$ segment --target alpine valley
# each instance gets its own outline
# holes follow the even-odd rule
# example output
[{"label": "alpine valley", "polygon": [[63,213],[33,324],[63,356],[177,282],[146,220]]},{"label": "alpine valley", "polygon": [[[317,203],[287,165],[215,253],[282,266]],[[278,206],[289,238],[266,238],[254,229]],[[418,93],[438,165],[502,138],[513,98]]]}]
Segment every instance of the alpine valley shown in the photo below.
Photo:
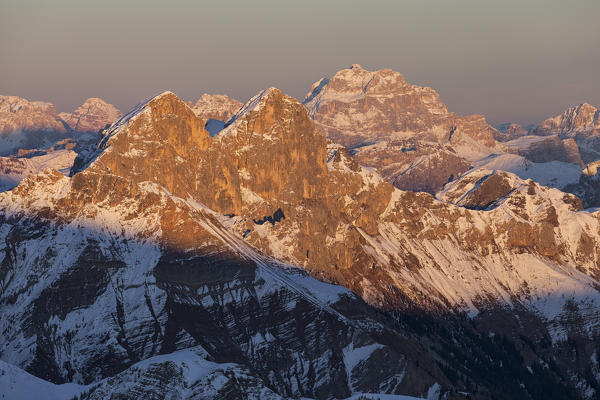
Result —
[{"label": "alpine valley", "polygon": [[493,128],[482,115],[460,116],[450,112],[433,89],[409,84],[400,73],[390,70],[368,71],[355,64],[313,84],[304,99],[297,100],[274,88],[265,89],[244,104],[224,95],[202,95],[197,102],[185,102],[169,91],[156,95],[124,114],[101,99],[91,98],[73,112],[59,114],[51,103],[0,95],[0,399],[428,399],[599,399],[600,391],[600,211],[600,110],[585,102],[530,128],[511,123]]}]

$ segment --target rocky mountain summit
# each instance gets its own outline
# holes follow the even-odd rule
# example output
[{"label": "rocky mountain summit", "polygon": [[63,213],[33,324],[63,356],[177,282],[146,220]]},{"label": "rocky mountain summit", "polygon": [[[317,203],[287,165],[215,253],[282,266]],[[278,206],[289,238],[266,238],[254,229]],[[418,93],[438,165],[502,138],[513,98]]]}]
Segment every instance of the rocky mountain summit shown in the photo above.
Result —
[{"label": "rocky mountain summit", "polygon": [[379,141],[386,137],[393,138],[401,138],[405,133],[416,134],[421,138],[440,143],[474,140],[486,146],[494,146],[494,135],[495,129],[488,125],[482,115],[475,115],[463,117],[447,111],[446,105],[440,101],[439,94],[429,87],[420,87],[407,83],[400,73],[388,69],[370,72],[355,64],[350,68],[339,71],[330,79],[324,78],[314,84],[303,101],[319,130],[334,141],[350,147],[374,141]]},{"label": "rocky mountain summit", "polygon": [[[260,95],[259,107],[237,115],[237,123],[217,138],[211,138],[191,109],[171,93],[163,93],[138,107],[109,129],[95,148],[80,155],[69,178],[50,170],[25,179],[14,189],[1,195],[6,244],[0,275],[2,279],[2,358],[53,383],[73,382],[84,386],[81,398],[105,398],[119,390],[125,397],[153,393],[163,396],[183,381],[192,386],[184,398],[228,398],[255,391],[257,398],[287,398],[291,397],[346,398],[354,392],[425,393],[437,382],[445,379],[438,364],[412,335],[395,333],[393,321],[380,317],[350,291],[314,280],[293,267],[269,257],[226,228],[233,218],[220,213],[243,213],[255,216],[254,226],[262,226],[258,212],[269,205],[255,206],[254,201],[261,196],[293,202],[317,196],[311,188],[319,177],[300,180],[299,186],[286,187],[295,171],[278,170],[253,182],[246,179],[247,168],[273,154],[271,150],[289,145],[290,153],[281,152],[281,160],[304,168],[315,160],[294,143],[308,139],[297,126],[313,126],[301,105],[272,88]],[[188,348],[186,367],[200,363],[208,373],[192,378],[180,372],[181,358],[151,361],[152,357]],[[248,148],[245,156],[235,156],[236,148],[250,120],[259,144],[270,143],[276,148]],[[144,387],[123,385],[132,375],[154,377],[160,372],[161,382]],[[325,166],[325,142],[321,137],[323,162]],[[280,127],[287,117],[289,131]],[[222,151],[225,146],[232,146],[229,154]],[[274,190],[264,184],[272,181]]]},{"label": "rocky mountain summit", "polygon": [[573,138],[578,145],[583,159],[586,164],[600,159],[600,111],[595,107],[587,103],[583,103],[577,106],[571,107],[566,110],[560,115],[548,119],[542,122],[533,132],[536,135],[549,135],[553,134],[557,135],[561,138]]},{"label": "rocky mountain summit", "polygon": [[0,96],[0,135],[5,136],[11,133],[20,131],[33,132],[55,131],[64,133],[68,129],[57,117],[56,109],[52,103],[37,101],[31,101],[15,96]]},{"label": "rocky mountain summit", "polygon": [[204,120],[215,119],[221,121],[226,122],[242,107],[243,103],[231,98],[226,95],[219,95],[203,94],[191,107],[195,114]]},{"label": "rocky mountain summit", "polygon": [[68,125],[58,118],[54,105],[46,102],[31,101],[15,96],[0,96],[0,155],[4,156],[16,153],[18,149],[31,149],[48,146],[57,141],[65,138],[69,129]]},{"label": "rocky mountain summit", "polygon": [[57,116],[66,123],[72,131],[81,132],[96,132],[103,129],[120,118],[122,114],[117,108],[101,99],[97,98],[89,98],[79,107],[73,113],[61,113]]},{"label": "rocky mountain summit", "polygon": [[583,135],[587,136],[600,134],[600,111],[595,107],[587,103],[582,103],[577,106],[571,107],[566,110],[560,115],[547,119],[540,124],[535,130],[535,134],[539,135],[554,134],[558,134],[562,136],[572,136]]},{"label": "rocky mountain summit", "polygon": [[[79,398],[104,399],[115,393],[125,397],[178,395],[183,398],[235,398],[249,392],[248,398],[347,398],[365,393],[396,394],[433,398],[516,399],[592,398],[600,382],[594,350],[598,347],[600,267],[596,245],[600,229],[599,214],[581,210],[579,198],[508,173],[479,168],[459,175],[435,195],[398,190],[372,169],[359,164],[348,149],[324,138],[302,104],[272,87],[249,99],[215,136],[207,132],[204,120],[174,94],[167,91],[141,104],[104,131],[96,143],[78,155],[68,176],[47,169],[23,179],[14,189],[0,194],[0,315],[0,359],[18,368],[3,376],[26,377],[25,371],[53,384],[75,383]],[[455,144],[441,140],[435,150],[453,154]],[[478,135],[470,136],[465,128],[456,143],[472,143]],[[374,78],[373,92],[388,87],[387,81]],[[388,141],[394,146],[409,149],[420,143]]]},{"label": "rocky mountain summit", "polygon": [[74,112],[57,114],[55,106],[50,102],[31,101],[15,96],[0,96],[0,134],[3,138],[11,134],[22,132],[50,133],[59,134],[65,134],[69,132],[96,132],[119,119],[123,114],[112,105],[98,98],[89,98],[78,108]]},{"label": "rocky mountain summit", "polygon": [[[531,176],[539,182],[545,184],[550,184],[580,197],[585,207],[600,207],[600,198],[598,194],[595,163],[600,159],[600,111],[595,107],[587,103],[582,104],[569,108],[559,115],[545,120],[540,125],[531,127],[527,130],[515,124],[505,124],[503,133],[496,135],[497,140],[504,142],[510,152],[520,155],[531,161],[540,165],[546,165],[558,178],[553,185],[545,179],[536,179],[541,175]],[[581,173],[568,172],[566,180],[564,171],[573,169],[573,164],[581,168]],[[527,177],[517,168],[513,168],[513,172],[519,173],[520,177]]]}]

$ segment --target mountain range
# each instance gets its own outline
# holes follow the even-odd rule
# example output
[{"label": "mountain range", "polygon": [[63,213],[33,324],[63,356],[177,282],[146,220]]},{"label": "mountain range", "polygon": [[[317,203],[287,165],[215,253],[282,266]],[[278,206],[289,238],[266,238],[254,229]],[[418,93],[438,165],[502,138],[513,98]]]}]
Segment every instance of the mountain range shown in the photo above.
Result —
[{"label": "mountain range", "polygon": [[600,257],[597,248],[600,232],[597,174],[600,128],[598,109],[585,103],[528,130],[512,123],[496,130],[481,115],[461,116],[449,112],[434,89],[414,86],[392,70],[368,71],[356,65],[316,82],[301,102],[274,88],[265,89],[243,104],[224,95],[204,95],[195,103],[186,103],[169,91],[146,100],[125,114],[100,99],[90,99],[72,113],[57,113],[53,105],[4,95],[0,100],[1,181],[0,206],[0,396],[27,399],[26,386],[55,399],[170,398],[194,399],[369,398],[434,399],[592,399],[600,397],[600,368],[597,351],[600,341]]}]

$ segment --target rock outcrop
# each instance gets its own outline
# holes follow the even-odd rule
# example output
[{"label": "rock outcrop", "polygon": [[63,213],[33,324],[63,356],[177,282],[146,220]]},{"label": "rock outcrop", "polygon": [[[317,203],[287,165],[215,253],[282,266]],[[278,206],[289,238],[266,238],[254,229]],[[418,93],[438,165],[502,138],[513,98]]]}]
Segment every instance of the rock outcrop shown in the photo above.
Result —
[{"label": "rock outcrop", "polygon": [[535,163],[545,163],[553,161],[559,161],[574,164],[583,168],[584,164],[580,154],[578,146],[574,139],[570,138],[560,139],[558,135],[540,136],[529,135],[527,136],[522,136],[517,139],[511,140],[504,143],[508,151],[522,156]]},{"label": "rock outcrop", "polygon": [[455,150],[449,145],[426,142],[415,139],[407,139],[405,140],[391,140],[359,147],[353,150],[353,157],[360,164],[376,168],[380,175],[398,189],[427,192],[433,194],[442,188],[446,183],[455,179],[472,167],[471,163],[456,154]]},{"label": "rock outcrop", "polygon": [[529,130],[518,124],[512,123],[507,123],[497,126],[496,128],[498,132],[494,135],[496,140],[502,142],[519,138],[520,137],[528,135]]},{"label": "rock outcrop", "polygon": [[99,140],[98,131],[115,122],[122,114],[113,106],[95,98],[89,99],[73,113],[62,113],[57,115],[53,104],[45,102],[33,102],[14,96],[0,96],[0,157],[0,175],[0,191],[11,189],[23,178],[39,172],[44,168],[53,168],[64,171],[70,169],[78,152]]},{"label": "rock outcrop", "polygon": [[558,135],[561,139],[570,138],[574,139],[578,146],[583,160],[586,164],[600,159],[600,110],[586,102],[566,110],[560,115],[550,118],[541,123],[538,127],[533,130],[534,135]]},{"label": "rock outcrop", "polygon": [[42,134],[64,135],[69,132],[96,132],[119,119],[123,114],[112,105],[98,98],[87,99],[84,104],[71,113],[63,113],[57,114],[55,107],[51,102],[31,101],[15,96],[0,96],[0,135],[5,136],[16,133],[31,132]]}]

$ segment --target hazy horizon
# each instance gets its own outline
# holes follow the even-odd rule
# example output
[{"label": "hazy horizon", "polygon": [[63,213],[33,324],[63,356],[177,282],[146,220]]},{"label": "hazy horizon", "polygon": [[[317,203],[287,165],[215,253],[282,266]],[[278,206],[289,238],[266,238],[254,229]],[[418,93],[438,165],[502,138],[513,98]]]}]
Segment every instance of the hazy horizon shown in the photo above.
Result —
[{"label": "hazy horizon", "polygon": [[507,122],[531,124],[560,113],[569,106],[585,102],[600,106],[600,82],[597,71],[600,60],[600,1],[582,0],[569,3],[537,0],[524,3],[513,0],[498,3],[475,1],[373,1],[368,4],[353,4],[342,1],[287,3],[269,1],[204,3],[179,0],[170,2],[129,1],[125,4],[112,0],[97,3],[68,0],[4,0],[0,6],[0,49],[4,58],[0,66],[0,93],[55,103],[58,111],[71,111],[89,97],[100,97],[126,112],[141,100],[164,90],[171,90],[185,100],[196,100],[202,93],[224,93],[243,102],[263,88],[274,86],[295,97],[302,98],[314,81],[357,63],[370,70],[390,68],[402,73],[409,83],[435,88],[450,110],[459,114],[484,114],[492,125]]}]

